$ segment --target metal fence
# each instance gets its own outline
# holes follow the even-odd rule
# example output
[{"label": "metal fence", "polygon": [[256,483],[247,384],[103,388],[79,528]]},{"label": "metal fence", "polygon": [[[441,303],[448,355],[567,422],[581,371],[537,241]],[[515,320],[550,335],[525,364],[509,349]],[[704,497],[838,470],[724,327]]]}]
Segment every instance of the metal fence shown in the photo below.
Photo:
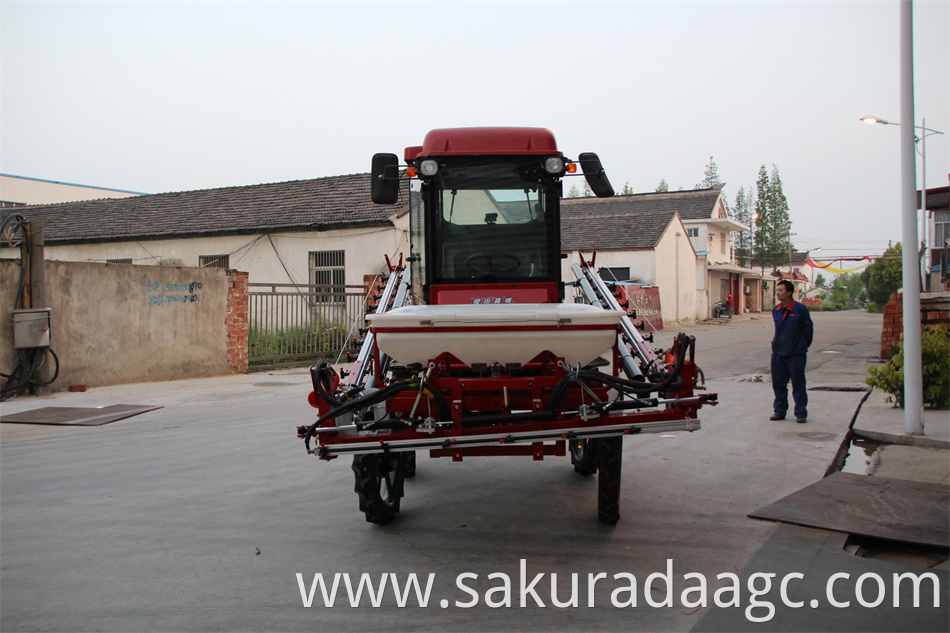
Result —
[{"label": "metal fence", "polygon": [[358,328],[363,327],[366,299],[362,286],[345,286],[249,283],[249,322],[248,345],[249,365],[250,369],[265,369],[324,358],[336,359],[340,354],[357,351],[353,338],[358,336]]}]

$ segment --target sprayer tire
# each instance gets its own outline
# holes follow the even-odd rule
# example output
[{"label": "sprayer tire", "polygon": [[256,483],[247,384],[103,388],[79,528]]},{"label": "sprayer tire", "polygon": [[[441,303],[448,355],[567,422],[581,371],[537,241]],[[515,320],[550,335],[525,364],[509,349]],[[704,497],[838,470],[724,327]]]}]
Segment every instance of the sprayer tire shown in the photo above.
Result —
[{"label": "sprayer tire", "polygon": [[595,437],[588,439],[576,439],[569,442],[572,466],[577,473],[583,476],[589,476],[594,474],[597,470],[597,441]]},{"label": "sprayer tire", "polygon": [[416,473],[416,455],[415,451],[409,451],[405,453],[405,478],[413,478]]},{"label": "sprayer tire", "polygon": [[405,475],[405,459],[402,453],[394,453],[389,455],[377,454],[354,455],[352,469],[355,475],[355,491],[359,498],[359,508],[364,513],[367,522],[381,524],[392,521],[399,510],[400,500],[403,493],[403,483]]},{"label": "sprayer tire", "polygon": [[598,517],[600,522],[611,524],[616,524],[619,519],[619,510],[622,458],[623,436],[618,437],[599,438],[597,443],[598,479]]}]

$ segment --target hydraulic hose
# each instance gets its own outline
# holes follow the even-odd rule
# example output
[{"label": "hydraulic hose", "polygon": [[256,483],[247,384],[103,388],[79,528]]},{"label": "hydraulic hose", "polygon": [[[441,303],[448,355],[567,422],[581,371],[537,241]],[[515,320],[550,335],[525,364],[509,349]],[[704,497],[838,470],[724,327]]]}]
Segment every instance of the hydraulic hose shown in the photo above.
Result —
[{"label": "hydraulic hose", "polygon": [[430,388],[428,384],[417,379],[410,379],[394,383],[376,391],[370,392],[341,404],[322,416],[309,427],[304,437],[307,453],[311,452],[310,441],[320,425],[327,420],[347,413],[385,401],[403,391],[410,390],[420,390],[427,394],[436,404],[440,418],[444,420],[450,419],[451,415],[449,405],[441,395],[435,390]]},{"label": "hydraulic hose", "polygon": [[681,332],[677,337],[678,347],[678,353],[672,371],[668,373],[651,374],[649,378],[661,379],[660,382],[654,382],[631,380],[607,375],[595,370],[581,369],[574,371],[567,375],[556,385],[548,402],[547,409],[553,411],[559,410],[561,401],[569,385],[574,382],[585,380],[603,383],[625,394],[640,396],[683,386],[679,376],[688,353],[689,337]]}]

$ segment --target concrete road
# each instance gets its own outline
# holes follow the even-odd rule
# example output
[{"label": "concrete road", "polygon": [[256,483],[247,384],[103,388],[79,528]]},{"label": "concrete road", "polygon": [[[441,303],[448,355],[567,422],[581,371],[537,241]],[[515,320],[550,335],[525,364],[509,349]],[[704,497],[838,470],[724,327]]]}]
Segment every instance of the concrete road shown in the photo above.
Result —
[{"label": "concrete road", "polygon": [[[158,384],[121,386],[3,403],[4,414],[46,406],[163,405],[161,409],[101,427],[43,427],[3,424],[0,448],[0,628],[4,631],[377,631],[632,631],[686,631],[704,612],[679,600],[689,572],[705,575],[710,601],[720,573],[737,571],[774,527],[745,515],[823,477],[862,393],[813,390],[809,424],[769,422],[771,387],[750,377],[768,372],[769,321],[736,319],[731,323],[683,328],[699,339],[698,359],[722,404],[704,409],[701,432],[638,436],[625,440],[621,520],[614,528],[596,522],[596,478],[575,475],[567,458],[468,458],[462,463],[420,457],[418,475],[409,482],[398,521],[385,527],[367,524],[358,509],[349,459],[322,462],[306,454],[293,428],[313,420],[306,370]],[[881,317],[854,312],[814,315],[818,332],[810,363],[811,384],[859,384],[880,337]],[[413,572],[424,586],[433,573],[427,608],[413,594],[402,608],[389,587],[375,608],[364,588],[360,607],[349,606],[343,579],[330,609],[317,588],[311,608],[304,607],[297,573],[308,593],[318,572],[331,584],[335,573],[349,573],[354,593],[363,573],[377,586],[383,573],[403,587]],[[667,573],[672,564],[674,606],[651,606],[666,601],[666,585],[658,577],[644,596],[649,574]],[[637,607],[613,605],[630,599],[630,575],[637,579]],[[552,583],[559,602],[578,606],[554,606]]]}]

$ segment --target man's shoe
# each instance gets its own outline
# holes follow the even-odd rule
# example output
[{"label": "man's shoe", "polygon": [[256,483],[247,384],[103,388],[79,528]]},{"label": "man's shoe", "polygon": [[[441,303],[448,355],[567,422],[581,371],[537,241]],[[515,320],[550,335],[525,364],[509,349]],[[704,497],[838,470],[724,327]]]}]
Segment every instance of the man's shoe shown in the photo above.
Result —
[{"label": "man's shoe", "polygon": [[796,422],[800,424],[808,422],[806,417],[797,417],[796,420]]},{"label": "man's shoe", "polygon": [[786,416],[775,413],[777,414],[770,416],[769,420],[771,421],[775,421],[784,420]]}]

